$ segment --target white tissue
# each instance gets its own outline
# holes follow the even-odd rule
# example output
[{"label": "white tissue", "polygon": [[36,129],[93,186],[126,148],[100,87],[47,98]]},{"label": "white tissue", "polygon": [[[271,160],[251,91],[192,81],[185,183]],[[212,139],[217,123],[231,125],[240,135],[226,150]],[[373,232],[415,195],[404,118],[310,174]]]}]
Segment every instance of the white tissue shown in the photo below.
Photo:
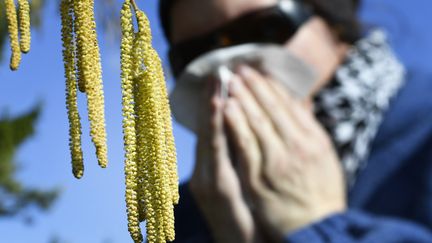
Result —
[{"label": "white tissue", "polygon": [[180,76],[170,96],[171,108],[176,121],[195,132],[198,130],[198,125],[199,109],[203,90],[205,87],[205,83],[210,75],[217,78],[221,84],[221,97],[228,97],[228,84],[233,75],[232,70],[240,64],[248,64],[253,66],[264,72],[274,80],[279,82],[285,86],[293,95],[302,98],[309,94],[313,85],[316,81],[316,75],[313,69],[281,46],[265,44],[247,44],[238,46],[221,49],[208,53],[198,58],[186,67],[185,71]]}]

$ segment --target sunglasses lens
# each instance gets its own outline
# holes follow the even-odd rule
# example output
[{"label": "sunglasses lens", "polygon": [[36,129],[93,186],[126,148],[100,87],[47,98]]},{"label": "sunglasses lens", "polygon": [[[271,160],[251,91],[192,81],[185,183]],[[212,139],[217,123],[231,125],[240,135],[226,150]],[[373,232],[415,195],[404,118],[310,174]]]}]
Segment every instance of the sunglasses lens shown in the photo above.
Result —
[{"label": "sunglasses lens", "polygon": [[[225,47],[249,43],[269,43],[282,44],[291,38],[301,24],[287,12],[281,10],[280,5],[260,10],[245,15],[210,33],[178,44],[173,46],[169,52],[169,56],[173,73],[176,78],[180,75],[188,64],[196,58],[210,51]],[[307,21],[304,18],[303,22]]]}]

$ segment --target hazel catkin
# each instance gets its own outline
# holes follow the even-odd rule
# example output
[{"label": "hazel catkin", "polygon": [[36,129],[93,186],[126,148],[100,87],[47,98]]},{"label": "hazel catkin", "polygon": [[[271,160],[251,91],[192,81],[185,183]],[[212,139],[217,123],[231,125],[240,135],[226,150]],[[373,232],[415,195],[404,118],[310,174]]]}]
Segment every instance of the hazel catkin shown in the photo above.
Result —
[{"label": "hazel catkin", "polygon": [[5,0],[5,5],[6,15],[8,24],[8,28],[11,50],[12,54],[11,52],[10,66],[11,70],[17,70],[20,64],[21,60],[21,50],[19,42],[19,38],[18,19],[17,15],[16,6],[14,0]]},{"label": "hazel catkin", "polygon": [[96,155],[100,166],[104,168],[108,165],[104,105],[104,97],[102,79],[102,70],[94,16],[94,0],[61,0],[61,6],[63,51],[67,91],[66,97],[70,126],[70,139],[73,169],[74,175],[78,178],[82,177],[83,171],[83,164],[78,151],[81,151],[81,127],[77,104],[77,95],[78,89],[85,92],[87,99],[88,118],[90,123],[90,134],[96,149]]},{"label": "hazel catkin", "polygon": [[20,48],[21,52],[26,53],[30,52],[31,40],[30,18],[30,5],[28,1],[29,0],[18,0],[19,14],[19,19],[20,41]]},{"label": "hazel catkin", "polygon": [[[121,46],[122,94],[126,189],[125,196],[128,218],[128,228],[134,242],[142,242],[143,238],[139,222],[147,221],[147,240],[151,243],[173,241],[175,237],[174,224],[174,206],[179,201],[176,153],[166,84],[161,61],[158,54],[152,45],[152,35],[148,18],[136,5],[134,0],[125,0],[121,13],[122,42]],[[69,144],[72,161],[72,170],[75,178],[82,178],[84,171],[83,153],[81,144],[82,128],[78,107],[78,90],[87,95],[88,118],[90,122],[90,135],[95,146],[98,162],[101,167],[107,167],[107,152],[102,71],[100,53],[97,37],[94,10],[94,0],[61,0],[60,9],[62,26],[61,31],[63,46],[62,52],[64,64],[66,85],[66,105],[69,122]],[[30,50],[31,42],[30,19],[30,6],[28,0],[18,0],[18,14],[14,0],[4,0],[12,52],[10,67],[14,70],[18,69],[21,59],[21,53],[26,53]],[[139,29],[135,32],[133,22],[135,14]]]},{"label": "hazel catkin", "polygon": [[133,58],[134,30],[132,20],[132,12],[130,4],[126,1],[122,6],[121,15],[121,27],[122,31],[121,52],[121,62],[122,94],[123,116],[123,129],[124,139],[125,159],[126,193],[125,192],[128,220],[128,229],[134,242],[142,242],[142,237],[141,230],[139,224],[139,207],[137,187],[138,187],[138,173],[137,160],[136,143],[135,120],[134,89],[134,82],[132,66],[133,66]]},{"label": "hazel catkin", "polygon": [[[139,10],[134,1],[125,0],[122,10],[122,52],[121,56],[122,68],[123,110],[123,119],[125,151],[126,194],[128,209],[129,230],[135,242],[141,242],[140,238],[136,235],[139,230],[137,223],[137,216],[139,221],[146,220],[147,236],[147,241],[151,243],[173,241],[175,237],[174,226],[174,204],[178,204],[178,182],[175,147],[166,85],[160,58],[152,46],[152,39],[149,21],[143,12]],[[138,25],[138,31],[133,34],[131,7],[135,10],[135,15]],[[131,141],[135,141],[135,150],[131,149]],[[135,130],[129,127],[135,123]],[[134,91],[131,95],[131,86]],[[131,139],[133,134],[135,140]],[[136,162],[131,162],[134,158]]]},{"label": "hazel catkin", "polygon": [[69,143],[72,161],[73,174],[77,178],[81,178],[84,172],[83,155],[81,145],[81,125],[77,102],[77,83],[76,74],[75,57],[73,16],[72,0],[65,0],[61,2],[60,13],[61,13],[62,27],[63,55],[66,83],[66,100],[69,122],[69,133],[70,139]]},{"label": "hazel catkin", "polygon": [[88,115],[90,123],[90,133],[95,147],[99,165],[104,169],[107,165],[107,153],[104,102],[100,56],[96,32],[96,26],[94,16],[94,0],[73,0],[74,18],[74,24],[76,36],[77,54],[78,80],[79,88],[87,94],[87,101]]},{"label": "hazel catkin", "polygon": [[6,16],[9,35],[11,50],[10,69],[14,71],[18,69],[21,62],[21,53],[26,53],[30,51],[31,36],[30,27],[30,5],[28,0],[18,0],[18,13],[16,7],[15,0],[4,0],[4,5],[6,12]]}]

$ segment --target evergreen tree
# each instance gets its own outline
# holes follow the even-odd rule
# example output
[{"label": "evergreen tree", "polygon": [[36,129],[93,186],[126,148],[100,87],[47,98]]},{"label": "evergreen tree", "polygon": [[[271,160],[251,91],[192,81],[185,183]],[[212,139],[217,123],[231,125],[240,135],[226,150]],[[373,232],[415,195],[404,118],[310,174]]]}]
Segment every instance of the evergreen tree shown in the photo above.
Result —
[{"label": "evergreen tree", "polygon": [[35,205],[42,209],[48,209],[48,208],[57,196],[58,192],[56,190],[50,191],[43,191],[36,189],[26,187],[16,180],[14,176],[16,171],[15,155],[18,148],[30,137],[34,134],[35,123],[40,113],[40,107],[38,106],[29,112],[16,118],[10,118],[4,115],[0,118],[0,217],[9,216],[13,216],[19,213],[30,205]]}]

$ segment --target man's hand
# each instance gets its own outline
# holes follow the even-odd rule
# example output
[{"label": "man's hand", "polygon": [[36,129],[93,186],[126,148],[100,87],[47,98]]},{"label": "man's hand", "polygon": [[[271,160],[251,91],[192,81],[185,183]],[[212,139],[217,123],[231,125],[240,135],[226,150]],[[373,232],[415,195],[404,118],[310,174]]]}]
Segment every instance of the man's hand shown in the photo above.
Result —
[{"label": "man's hand", "polygon": [[202,105],[200,127],[197,150],[197,158],[194,172],[190,182],[190,188],[193,195],[210,228],[213,238],[217,242],[227,243],[232,242],[238,243],[258,242],[258,237],[256,227],[254,223],[252,215],[243,198],[239,180],[229,156],[228,146],[223,126],[223,102],[215,88],[215,84],[212,83],[205,93]]},{"label": "man's hand", "polygon": [[[344,211],[346,206],[344,182],[340,164],[328,136],[316,120],[311,109],[306,105],[290,96],[285,88],[279,84],[266,78],[251,68],[244,66],[239,68],[239,75],[235,77],[230,86],[230,99],[225,103],[224,116],[239,162],[239,174],[242,185],[246,188],[248,199],[252,204],[252,209],[258,221],[264,225],[269,235],[273,236],[276,241],[282,239],[286,234],[337,212]],[[234,187],[231,181],[227,188],[238,188],[237,180]]]}]

